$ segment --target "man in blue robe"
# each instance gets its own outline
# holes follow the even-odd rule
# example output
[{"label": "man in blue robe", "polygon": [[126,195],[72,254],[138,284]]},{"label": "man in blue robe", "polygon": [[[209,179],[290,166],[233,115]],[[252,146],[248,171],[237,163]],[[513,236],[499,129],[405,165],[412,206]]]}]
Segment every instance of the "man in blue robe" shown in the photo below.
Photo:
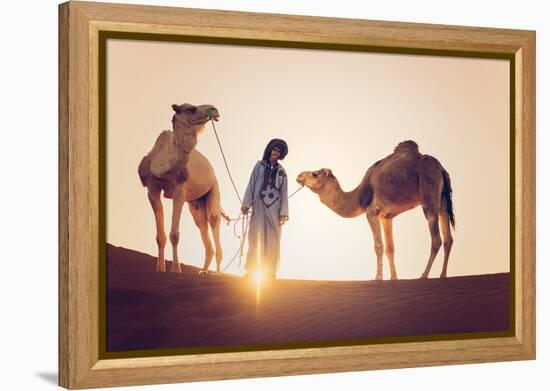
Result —
[{"label": "man in blue robe", "polygon": [[259,267],[268,278],[275,278],[278,270],[280,250],[281,227],[288,218],[288,178],[284,169],[279,163],[288,154],[288,147],[285,141],[280,139],[272,139],[266,147],[262,159],[256,163],[249,180],[241,210],[246,215],[252,209],[248,234],[249,240],[249,246],[245,266],[247,275],[251,275]]}]

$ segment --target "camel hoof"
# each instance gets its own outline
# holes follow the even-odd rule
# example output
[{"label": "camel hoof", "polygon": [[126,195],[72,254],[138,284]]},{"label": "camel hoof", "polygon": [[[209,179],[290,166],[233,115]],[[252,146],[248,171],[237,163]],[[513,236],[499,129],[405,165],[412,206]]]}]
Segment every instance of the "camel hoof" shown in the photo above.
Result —
[{"label": "camel hoof", "polygon": [[440,278],[447,278],[447,276],[445,272],[443,275],[443,272],[440,276]]},{"label": "camel hoof", "polygon": [[378,281],[382,281],[383,279],[382,275],[376,275],[375,280]]},{"label": "camel hoof", "polygon": [[182,273],[181,267],[179,263],[175,264],[174,262],[171,267],[170,272],[175,273]]},{"label": "camel hoof", "polygon": [[398,280],[398,279],[397,275],[392,275],[391,278],[391,280]]},{"label": "camel hoof", "polygon": [[164,272],[166,271],[166,267],[164,262],[157,262],[156,268],[156,272]]},{"label": "camel hoof", "polygon": [[427,279],[428,278],[428,274],[424,273],[423,273],[420,278],[421,279]]}]

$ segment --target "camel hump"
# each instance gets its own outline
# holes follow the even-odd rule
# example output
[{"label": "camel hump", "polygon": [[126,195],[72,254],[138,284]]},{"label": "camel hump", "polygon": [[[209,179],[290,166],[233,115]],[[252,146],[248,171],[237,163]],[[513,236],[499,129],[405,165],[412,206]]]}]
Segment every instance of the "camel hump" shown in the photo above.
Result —
[{"label": "camel hump", "polygon": [[419,148],[417,143],[411,140],[401,142],[394,148],[394,152],[405,151],[410,151],[414,152],[419,153]]},{"label": "camel hump", "polygon": [[159,151],[163,150],[168,146],[174,143],[174,135],[172,131],[168,130],[163,130],[159,135],[156,140],[152,150],[151,149],[150,155],[156,155]]},{"label": "camel hump", "polygon": [[143,186],[146,186],[147,181],[151,174],[156,175],[159,168],[158,156],[173,142],[173,132],[166,130],[161,132],[156,141],[152,149],[141,161],[138,167],[138,173]]},{"label": "camel hump", "polygon": [[173,167],[177,159],[177,154],[174,145],[174,135],[172,131],[164,130],[158,137],[152,149],[149,153],[150,162],[150,172],[155,176],[161,178],[169,172]]}]

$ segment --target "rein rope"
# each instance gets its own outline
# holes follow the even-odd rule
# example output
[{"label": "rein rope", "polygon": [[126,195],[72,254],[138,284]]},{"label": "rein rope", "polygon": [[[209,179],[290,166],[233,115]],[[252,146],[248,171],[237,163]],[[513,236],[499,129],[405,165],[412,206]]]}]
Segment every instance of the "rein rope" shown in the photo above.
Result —
[{"label": "rein rope", "polygon": [[239,199],[240,204],[242,205],[242,200],[236,186],[230,171],[220,140],[218,136],[216,128],[213,120],[212,119],[212,115],[210,111],[208,110],[207,114],[208,116],[211,120],[210,121],[212,124],[214,130],[215,136],[219,146],[224,162],[227,171],[232,184],[238,199]]},{"label": "rein rope", "polygon": [[[240,245],[238,250],[226,266],[220,271],[225,272],[239,255],[239,262],[237,266],[240,267],[244,254],[244,246],[250,222],[248,214],[244,215],[241,211],[237,219],[227,219],[227,225],[234,221],[233,231],[234,235],[240,240]],[[228,165],[226,157],[213,120],[213,116],[211,111],[207,109],[207,114],[212,124],[217,142],[228,174],[236,195],[241,205],[242,205],[242,199],[235,184]],[[240,235],[236,232],[237,222],[241,220],[241,233]],[[305,187],[303,185],[287,197],[289,199]]]}]

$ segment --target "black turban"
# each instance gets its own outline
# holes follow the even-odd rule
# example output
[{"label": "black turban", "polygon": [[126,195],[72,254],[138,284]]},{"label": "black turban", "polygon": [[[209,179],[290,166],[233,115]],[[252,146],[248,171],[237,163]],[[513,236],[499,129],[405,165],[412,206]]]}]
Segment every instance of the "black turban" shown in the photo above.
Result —
[{"label": "black turban", "polygon": [[280,139],[272,139],[267,145],[264,151],[262,160],[267,161],[270,159],[271,151],[276,147],[281,151],[281,155],[280,160],[284,159],[288,152],[288,148],[287,144],[284,140]]}]

